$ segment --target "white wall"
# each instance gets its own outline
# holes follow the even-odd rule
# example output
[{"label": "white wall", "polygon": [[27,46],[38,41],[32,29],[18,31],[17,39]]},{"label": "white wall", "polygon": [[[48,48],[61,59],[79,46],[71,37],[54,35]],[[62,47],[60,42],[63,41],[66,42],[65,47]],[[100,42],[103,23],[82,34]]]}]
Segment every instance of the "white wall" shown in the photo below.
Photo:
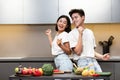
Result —
[{"label": "white wall", "polygon": [[[54,36],[56,31],[55,30],[55,25],[38,25],[40,24],[32,25],[14,25],[10,24],[12,25],[0,25],[0,57],[27,57],[25,56],[30,57],[49,57],[53,56],[51,54],[49,43],[46,35],[45,34],[45,30],[49,28],[51,28],[53,32],[52,36]],[[119,51],[120,53],[120,24],[86,24],[86,28],[87,27],[93,30],[96,40],[97,47],[96,50],[97,52],[102,53],[102,47],[97,43],[100,41],[108,40],[108,38],[112,35],[116,38],[113,40],[113,44],[110,47],[110,54],[114,56],[120,56]]]}]

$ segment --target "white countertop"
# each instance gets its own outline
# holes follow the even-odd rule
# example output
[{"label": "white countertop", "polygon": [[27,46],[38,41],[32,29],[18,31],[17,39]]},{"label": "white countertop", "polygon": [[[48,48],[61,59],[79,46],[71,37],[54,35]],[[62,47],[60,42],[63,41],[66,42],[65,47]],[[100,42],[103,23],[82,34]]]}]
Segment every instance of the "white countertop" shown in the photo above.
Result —
[{"label": "white countertop", "polygon": [[21,59],[25,57],[23,57],[0,57],[0,59]]}]

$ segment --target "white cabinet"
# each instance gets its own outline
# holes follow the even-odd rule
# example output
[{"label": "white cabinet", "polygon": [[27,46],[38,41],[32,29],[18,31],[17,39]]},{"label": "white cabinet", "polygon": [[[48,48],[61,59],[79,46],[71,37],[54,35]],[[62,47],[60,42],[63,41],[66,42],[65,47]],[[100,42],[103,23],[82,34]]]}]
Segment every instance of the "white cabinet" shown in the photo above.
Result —
[{"label": "white cabinet", "polygon": [[0,24],[48,24],[55,23],[57,18],[58,18],[58,0],[0,0]]},{"label": "white cabinet", "polygon": [[24,15],[24,24],[48,24],[55,23],[57,18],[58,18],[58,0],[24,0],[24,13],[23,11]]},{"label": "white cabinet", "polygon": [[120,8],[119,3],[120,5],[120,0],[0,0],[0,24],[55,24],[57,19],[59,16],[64,14],[68,15],[69,11],[74,8],[80,8],[84,9],[85,13],[85,23],[120,23]]},{"label": "white cabinet", "polygon": [[68,15],[69,11],[74,8],[80,8],[84,9],[86,18],[85,22],[88,23],[107,23],[111,22],[111,0],[66,0],[66,3],[65,0],[59,0],[59,15],[65,14]]},{"label": "white cabinet", "polygon": [[117,23],[120,23],[120,0],[112,0],[112,22],[115,23],[113,22]]},{"label": "white cabinet", "polygon": [[0,24],[19,24],[23,23],[23,0],[0,0]]}]

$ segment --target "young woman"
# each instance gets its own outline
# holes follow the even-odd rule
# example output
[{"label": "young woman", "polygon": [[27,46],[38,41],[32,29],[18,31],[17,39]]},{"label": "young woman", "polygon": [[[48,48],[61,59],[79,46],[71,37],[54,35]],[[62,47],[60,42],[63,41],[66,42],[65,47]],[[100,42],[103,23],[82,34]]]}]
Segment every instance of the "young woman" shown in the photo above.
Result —
[{"label": "young woman", "polygon": [[57,20],[55,30],[56,30],[56,34],[53,40],[52,41],[51,33],[51,29],[46,30],[46,35],[48,36],[48,40],[49,40],[52,52],[52,54],[54,57],[54,61],[57,69],[64,71],[72,71],[73,67],[72,63],[69,57],[69,56],[71,53],[69,42],[68,38],[68,34],[71,30],[71,25],[69,17],[65,15],[61,15]]}]

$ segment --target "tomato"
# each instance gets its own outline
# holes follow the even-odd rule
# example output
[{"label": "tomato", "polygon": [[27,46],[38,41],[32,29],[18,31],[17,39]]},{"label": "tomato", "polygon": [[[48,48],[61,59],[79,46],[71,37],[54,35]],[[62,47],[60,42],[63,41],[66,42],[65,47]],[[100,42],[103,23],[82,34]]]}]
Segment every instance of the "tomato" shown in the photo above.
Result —
[{"label": "tomato", "polygon": [[96,77],[101,76],[98,74],[94,74],[91,76]]},{"label": "tomato", "polygon": [[53,72],[59,72],[61,70],[57,69],[54,69]]}]

